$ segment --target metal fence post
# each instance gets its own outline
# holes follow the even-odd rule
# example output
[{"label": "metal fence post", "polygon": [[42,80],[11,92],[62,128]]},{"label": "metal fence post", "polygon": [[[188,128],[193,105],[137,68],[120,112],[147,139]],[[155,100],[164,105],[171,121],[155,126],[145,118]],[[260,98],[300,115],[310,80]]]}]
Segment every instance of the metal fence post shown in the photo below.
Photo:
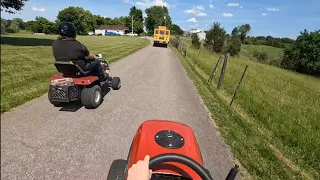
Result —
[{"label": "metal fence post", "polygon": [[240,87],[242,81],[244,77],[248,67],[248,65],[246,65],[245,69],[240,80],[236,89],[233,95],[232,99],[230,103],[230,107],[231,106],[234,100],[234,98],[235,98],[238,91]]},{"label": "metal fence post", "polygon": [[219,83],[218,81],[217,89],[221,89],[221,88],[223,84],[224,77],[227,65],[228,59],[230,54],[228,53],[224,60],[224,61],[222,69],[220,76]]}]

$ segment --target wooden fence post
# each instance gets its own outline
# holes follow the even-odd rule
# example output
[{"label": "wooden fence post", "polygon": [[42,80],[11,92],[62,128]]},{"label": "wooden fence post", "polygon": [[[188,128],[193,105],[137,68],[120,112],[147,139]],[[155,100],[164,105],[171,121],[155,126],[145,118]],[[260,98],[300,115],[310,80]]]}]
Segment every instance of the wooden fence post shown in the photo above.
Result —
[{"label": "wooden fence post", "polygon": [[224,55],[221,55],[217,62],[215,67],[212,72],[208,80],[208,82],[211,82],[217,70],[221,64],[222,60],[224,59]]},{"label": "wooden fence post", "polygon": [[199,49],[198,57],[199,57],[201,50],[201,46]]},{"label": "wooden fence post", "polygon": [[228,53],[224,60],[224,61],[222,69],[220,76],[219,83],[218,81],[217,89],[221,89],[221,88],[223,84],[224,77],[227,65],[228,59],[230,54]]},{"label": "wooden fence post", "polygon": [[187,58],[188,45],[189,44],[186,44],[186,48],[185,55]]},{"label": "wooden fence post", "polygon": [[236,89],[233,95],[232,99],[230,103],[230,107],[231,106],[234,100],[234,98],[235,98],[238,91],[240,87],[242,81],[244,77],[248,67],[248,65],[246,65],[245,69],[240,80]]}]

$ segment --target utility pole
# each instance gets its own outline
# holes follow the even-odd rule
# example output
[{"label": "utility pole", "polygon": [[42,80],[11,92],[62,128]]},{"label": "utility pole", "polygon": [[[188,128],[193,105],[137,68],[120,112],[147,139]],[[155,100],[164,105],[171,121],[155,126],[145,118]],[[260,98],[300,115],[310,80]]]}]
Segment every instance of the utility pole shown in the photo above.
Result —
[{"label": "utility pole", "polygon": [[133,14],[132,16],[132,36],[133,34]]}]

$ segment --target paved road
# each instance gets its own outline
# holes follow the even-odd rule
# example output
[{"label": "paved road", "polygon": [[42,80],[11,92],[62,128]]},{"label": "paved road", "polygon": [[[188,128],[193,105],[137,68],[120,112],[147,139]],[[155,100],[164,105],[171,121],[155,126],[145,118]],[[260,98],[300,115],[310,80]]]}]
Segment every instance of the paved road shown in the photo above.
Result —
[{"label": "paved road", "polygon": [[232,156],[220,138],[206,110],[191,81],[179,61],[170,49],[149,46],[111,65],[113,75],[122,77],[122,88],[118,91],[109,91],[100,107],[94,110],[88,110],[83,107],[76,112],[62,111],[49,103],[46,95],[27,103],[8,113],[1,115],[1,179],[106,179],[110,165],[114,159],[126,158],[130,144],[139,125],[147,119],[168,119],[185,123],[193,128],[200,146],[205,165],[211,172],[215,179],[224,179],[232,165]]}]

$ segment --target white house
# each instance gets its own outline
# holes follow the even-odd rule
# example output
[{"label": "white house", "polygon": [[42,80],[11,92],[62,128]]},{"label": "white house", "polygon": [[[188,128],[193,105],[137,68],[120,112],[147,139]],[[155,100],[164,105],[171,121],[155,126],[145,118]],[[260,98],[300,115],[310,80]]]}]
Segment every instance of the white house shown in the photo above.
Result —
[{"label": "white house", "polygon": [[200,40],[205,40],[206,36],[206,33],[203,31],[199,32],[197,34]]},{"label": "white house", "polygon": [[194,33],[198,33],[202,31],[203,30],[197,29],[192,29],[189,31],[192,35]]},{"label": "white house", "polygon": [[112,32],[120,35],[124,35],[125,34],[125,30],[128,30],[128,28],[120,25],[102,25],[97,29],[95,29],[95,35],[97,35],[101,34],[103,37],[108,32]]}]

